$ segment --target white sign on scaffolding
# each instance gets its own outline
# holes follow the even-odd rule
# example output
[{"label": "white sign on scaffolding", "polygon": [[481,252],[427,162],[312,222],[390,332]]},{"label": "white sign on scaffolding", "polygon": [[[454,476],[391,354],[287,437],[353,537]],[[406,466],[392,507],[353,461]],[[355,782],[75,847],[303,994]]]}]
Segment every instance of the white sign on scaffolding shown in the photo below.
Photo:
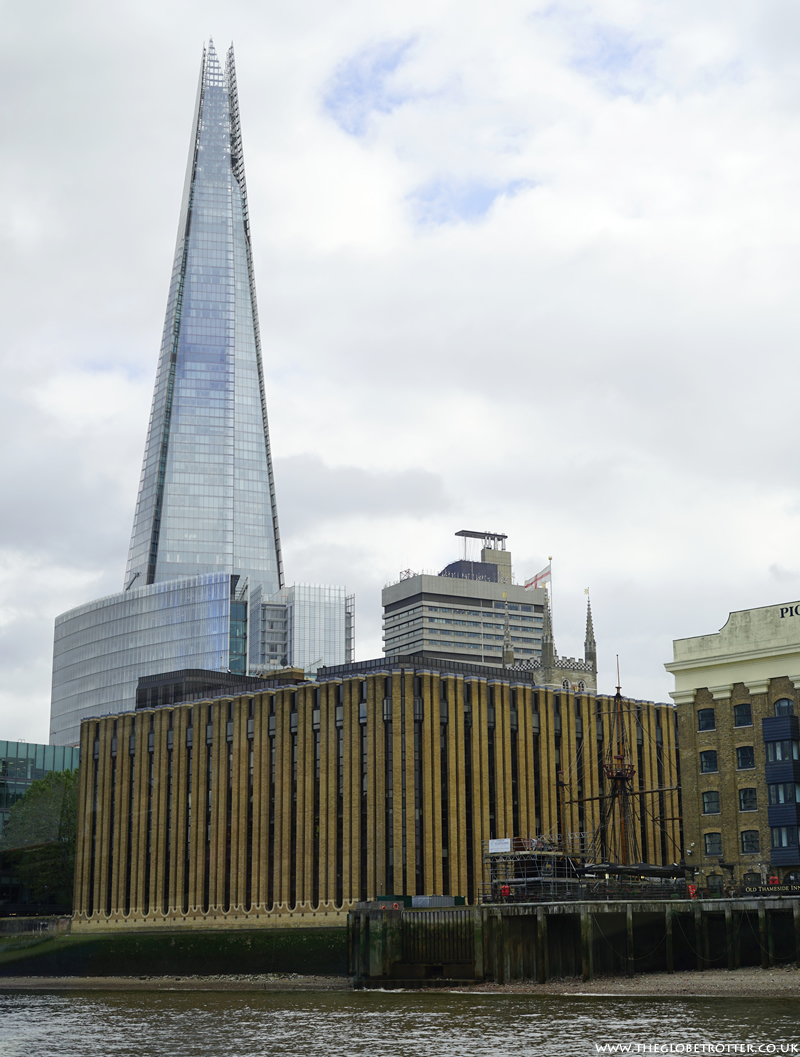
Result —
[{"label": "white sign on scaffolding", "polygon": [[511,838],[501,838],[497,839],[489,839],[489,854],[497,853],[510,852],[511,850]]}]

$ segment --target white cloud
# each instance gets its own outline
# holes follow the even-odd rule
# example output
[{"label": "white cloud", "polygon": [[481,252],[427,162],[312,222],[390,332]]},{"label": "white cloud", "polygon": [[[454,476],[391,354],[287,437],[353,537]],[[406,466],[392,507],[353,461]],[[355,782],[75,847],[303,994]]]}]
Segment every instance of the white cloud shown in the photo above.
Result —
[{"label": "white cloud", "polygon": [[787,1],[647,4],[639,0],[487,5],[468,0],[275,4],[154,2],[109,6],[82,0],[62,8],[34,1],[8,10],[2,50],[4,152],[0,190],[7,207],[0,229],[4,320],[0,540],[0,736],[46,737],[52,621],[57,611],[116,589],[121,583],[163,319],[201,44],[211,26],[220,46],[235,38],[270,417],[288,578],[345,582],[358,590],[359,654],[379,651],[379,588],[403,567],[439,568],[457,554],[452,532],[465,526],[506,531],[520,577],[554,556],[557,643],[565,654],[581,651],[586,585],[591,586],[604,689],[614,685],[614,655],[619,652],[626,692],[665,699],[671,638],[718,629],[731,609],[777,601],[797,590],[798,479],[793,440],[793,392],[798,388],[796,289],[799,277],[798,12]]}]

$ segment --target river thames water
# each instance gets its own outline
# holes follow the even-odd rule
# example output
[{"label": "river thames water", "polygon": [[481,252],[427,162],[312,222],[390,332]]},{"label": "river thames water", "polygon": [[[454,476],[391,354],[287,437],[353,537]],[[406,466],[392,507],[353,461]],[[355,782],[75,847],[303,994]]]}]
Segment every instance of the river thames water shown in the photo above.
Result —
[{"label": "river thames water", "polygon": [[493,1057],[572,1057],[606,1052],[671,1053],[800,1052],[800,999],[621,998],[605,996],[550,996],[467,993],[307,992],[302,993],[212,992],[61,993],[0,991],[0,1054],[4,1057],[244,1057],[319,1055],[323,1057]]}]

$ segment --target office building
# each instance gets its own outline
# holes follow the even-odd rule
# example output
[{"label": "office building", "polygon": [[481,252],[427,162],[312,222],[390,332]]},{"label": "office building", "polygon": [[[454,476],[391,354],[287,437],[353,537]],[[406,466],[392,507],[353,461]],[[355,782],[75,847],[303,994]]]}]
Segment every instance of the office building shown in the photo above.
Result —
[{"label": "office building", "polygon": [[674,641],[674,660],[664,666],[675,676],[674,698],[678,713],[686,866],[692,867],[701,886],[716,891],[729,884],[758,885],[775,876],[786,882],[800,882],[800,849],[797,838],[800,821],[800,734],[798,728],[800,677],[800,602],[732,612],[720,632]]},{"label": "office building", "polygon": [[310,669],[322,663],[341,663],[352,658],[353,600],[342,587],[285,584],[268,425],[233,49],[222,66],[211,42],[203,55],[164,329],[126,571],[122,592],[75,608],[56,619],[51,716],[51,741],[59,745],[77,742],[81,717],[133,708],[138,677],[185,667],[249,673],[290,665]]},{"label": "office building", "polygon": [[[418,661],[383,658],[322,670],[318,682],[242,692],[229,686],[213,698],[84,721],[81,728],[82,765],[80,782],[74,930],[154,925],[235,927],[256,924],[336,924],[356,901],[397,894],[450,894],[477,903],[488,880],[484,862],[489,839],[546,833],[577,854],[608,854],[595,840],[601,821],[605,763],[617,749],[610,729],[614,698],[537,685],[532,674],[425,657]],[[653,863],[672,864],[680,848],[674,706],[623,700],[620,705],[636,769],[636,838],[641,857]]]},{"label": "office building", "polygon": [[[79,767],[79,750],[70,746],[43,745],[21,741],[0,741],[0,839],[13,806],[24,797],[33,782],[43,779],[47,773],[73,770]],[[48,912],[48,907],[36,902],[19,878],[7,854],[0,847],[0,915]]]},{"label": "office building", "polygon": [[[560,685],[566,682],[578,689],[596,689],[596,648],[590,608],[588,608],[584,659],[560,658],[556,652],[545,587],[530,589],[514,583],[511,554],[506,548],[506,534],[462,530],[455,534],[465,542],[464,557],[448,565],[437,575],[404,571],[397,580],[382,591],[384,653],[388,659],[421,655],[500,667],[514,667],[537,672],[541,683]],[[466,559],[466,546],[471,539],[482,542],[479,562]]]}]

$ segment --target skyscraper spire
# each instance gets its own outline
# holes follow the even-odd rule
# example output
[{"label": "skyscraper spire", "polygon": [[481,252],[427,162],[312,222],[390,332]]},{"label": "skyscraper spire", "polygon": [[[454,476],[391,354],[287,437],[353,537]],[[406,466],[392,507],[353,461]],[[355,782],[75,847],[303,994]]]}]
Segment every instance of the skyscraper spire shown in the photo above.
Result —
[{"label": "skyscraper spire", "polygon": [[139,678],[196,669],[240,675],[262,675],[286,663],[314,672],[321,664],[342,664],[353,655],[353,599],[342,585],[284,585],[263,374],[233,49],[229,49],[223,69],[211,40],[203,54],[160,356],[123,590],[58,615],[55,625],[50,735],[54,744],[76,744],[82,717],[135,709]]},{"label": "skyscraper spire", "polygon": [[593,626],[591,603],[587,590],[587,606],[586,629],[584,647],[584,657],[586,661],[591,663],[595,672],[597,667],[596,648]]},{"label": "skyscraper spire", "polygon": [[230,572],[262,586],[265,597],[272,595],[284,585],[267,416],[233,50],[229,49],[223,70],[211,40],[204,50],[163,336],[124,586],[151,584],[204,573]]}]

